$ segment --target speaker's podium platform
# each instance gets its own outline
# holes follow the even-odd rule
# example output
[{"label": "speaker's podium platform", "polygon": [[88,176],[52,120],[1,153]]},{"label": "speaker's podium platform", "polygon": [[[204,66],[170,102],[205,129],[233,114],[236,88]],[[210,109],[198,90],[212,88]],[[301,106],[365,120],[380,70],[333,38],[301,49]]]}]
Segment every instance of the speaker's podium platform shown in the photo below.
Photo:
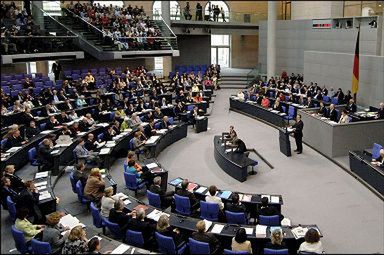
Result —
[{"label": "speaker's podium platform", "polygon": [[294,132],[293,131],[292,129],[288,128],[278,128],[279,132],[279,142],[280,152],[281,152],[288,157],[292,156],[291,155],[291,149],[289,137],[290,133]]}]

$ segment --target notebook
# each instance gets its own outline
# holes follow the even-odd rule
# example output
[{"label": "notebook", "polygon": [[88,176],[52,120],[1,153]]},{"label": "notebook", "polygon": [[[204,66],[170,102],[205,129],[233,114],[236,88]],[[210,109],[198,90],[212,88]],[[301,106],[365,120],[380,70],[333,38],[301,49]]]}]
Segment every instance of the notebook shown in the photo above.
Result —
[{"label": "notebook", "polygon": [[202,194],[207,190],[207,187],[200,186],[195,192]]},{"label": "notebook", "polygon": [[191,193],[198,185],[196,183],[189,183],[187,188]]},{"label": "notebook", "polygon": [[218,196],[221,198],[227,199],[231,196],[232,192],[230,191],[222,191],[220,195]]},{"label": "notebook", "polygon": [[170,185],[176,186],[182,182],[184,180],[180,178],[177,178],[173,180],[170,182]]}]

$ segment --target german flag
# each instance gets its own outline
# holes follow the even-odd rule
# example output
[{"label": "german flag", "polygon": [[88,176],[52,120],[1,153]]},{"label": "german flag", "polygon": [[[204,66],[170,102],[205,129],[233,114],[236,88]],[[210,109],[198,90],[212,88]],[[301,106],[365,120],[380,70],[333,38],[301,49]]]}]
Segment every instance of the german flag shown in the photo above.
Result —
[{"label": "german flag", "polygon": [[354,60],[353,67],[352,87],[352,94],[356,95],[358,91],[359,85],[359,43],[360,31],[360,27],[359,25],[357,39],[356,43]]}]

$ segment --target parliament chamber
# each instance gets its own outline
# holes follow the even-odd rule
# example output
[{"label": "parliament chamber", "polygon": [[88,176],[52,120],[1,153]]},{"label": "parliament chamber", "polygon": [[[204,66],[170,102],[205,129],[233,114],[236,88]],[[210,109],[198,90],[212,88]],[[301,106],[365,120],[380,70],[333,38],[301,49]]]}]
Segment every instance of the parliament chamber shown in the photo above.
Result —
[{"label": "parliament chamber", "polygon": [[53,1],[1,1],[1,254],[323,254],[384,254],[384,1],[54,1]]}]

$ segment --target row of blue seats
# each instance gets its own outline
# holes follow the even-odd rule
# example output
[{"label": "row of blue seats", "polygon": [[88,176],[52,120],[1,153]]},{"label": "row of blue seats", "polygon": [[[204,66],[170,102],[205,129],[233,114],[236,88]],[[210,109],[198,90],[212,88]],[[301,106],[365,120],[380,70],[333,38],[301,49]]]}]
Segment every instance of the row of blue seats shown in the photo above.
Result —
[{"label": "row of blue seats", "polygon": [[41,79],[45,77],[42,73],[34,73],[28,74],[25,73],[21,74],[13,74],[1,75],[1,81],[19,80],[27,77],[31,79],[35,78],[39,78]]},{"label": "row of blue seats", "polygon": [[[338,105],[339,104],[338,99],[337,97],[332,97],[332,98],[328,96],[323,96],[323,101],[327,103],[331,103],[335,105]],[[275,92],[273,91],[269,91],[269,96],[271,97],[275,97]],[[287,102],[289,100],[289,96],[286,95],[285,97]],[[319,106],[318,103],[315,102],[315,105],[316,103],[318,107]]]}]

